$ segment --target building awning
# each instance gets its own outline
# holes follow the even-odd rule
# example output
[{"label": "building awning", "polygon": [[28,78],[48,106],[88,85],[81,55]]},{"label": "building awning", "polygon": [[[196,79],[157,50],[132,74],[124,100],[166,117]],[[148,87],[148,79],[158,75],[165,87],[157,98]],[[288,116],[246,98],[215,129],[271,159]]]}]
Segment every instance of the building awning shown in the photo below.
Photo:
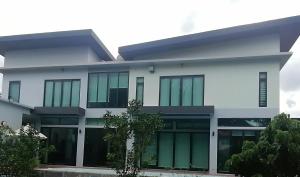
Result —
[{"label": "building awning", "polygon": [[214,115],[214,106],[144,106],[142,109],[142,111],[146,113],[150,113],[154,114],[157,113],[161,114],[162,118],[167,119],[183,119],[187,118],[192,119],[206,118],[210,118],[213,113]]},{"label": "building awning", "polygon": [[85,109],[84,109],[80,107],[35,107],[33,111],[34,114],[41,115],[63,115],[80,116],[84,116],[85,114]]}]

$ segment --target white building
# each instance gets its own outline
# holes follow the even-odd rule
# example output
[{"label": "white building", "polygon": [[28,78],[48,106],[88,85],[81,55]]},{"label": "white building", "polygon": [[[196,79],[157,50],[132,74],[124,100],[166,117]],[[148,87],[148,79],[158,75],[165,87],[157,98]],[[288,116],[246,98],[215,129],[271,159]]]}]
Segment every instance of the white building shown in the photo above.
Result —
[{"label": "white building", "polygon": [[211,31],[121,47],[120,46],[118,60],[115,59],[91,30],[70,31],[0,37],[0,52],[5,58],[4,67],[0,69],[3,74],[3,97],[34,108],[23,116],[23,123],[31,122],[47,136],[50,143],[56,146],[57,151],[49,156],[49,164],[64,164],[80,166],[106,166],[107,145],[102,139],[104,133],[102,116],[108,109],[116,114],[126,110],[128,100],[135,99],[143,101],[144,112],[160,112],[167,126],[155,136],[153,143],[142,158],[157,157],[146,165],[155,168],[165,168],[203,170],[213,173],[226,171],[223,164],[230,154],[240,151],[242,140],[256,140],[260,131],[266,126],[272,117],[279,113],[279,73],[292,54],[289,50],[297,39],[300,32],[300,16],[287,18]]}]

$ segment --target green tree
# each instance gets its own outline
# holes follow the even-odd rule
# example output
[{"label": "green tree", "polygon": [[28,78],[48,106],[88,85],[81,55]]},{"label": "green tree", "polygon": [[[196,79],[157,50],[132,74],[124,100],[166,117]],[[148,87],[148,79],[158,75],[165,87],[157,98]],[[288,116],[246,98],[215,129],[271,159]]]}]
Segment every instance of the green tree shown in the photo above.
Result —
[{"label": "green tree", "polygon": [[226,166],[229,167],[230,171],[236,174],[246,177],[262,176],[265,177],[294,177],[300,174],[300,121],[294,120],[289,118],[287,114],[282,113],[274,117],[269,126],[262,132],[258,142],[257,143],[246,141],[243,145],[241,153],[232,155],[230,159],[226,162]]},{"label": "green tree", "polygon": [[38,175],[33,169],[39,165],[39,157],[43,157],[47,152],[53,150],[53,147],[47,147],[45,142],[41,141],[38,136],[38,132],[32,128],[30,128],[25,132],[22,128],[18,136],[8,127],[0,126],[0,176],[4,175],[8,177],[30,177]]},{"label": "green tree", "polygon": [[[108,111],[104,117],[106,121],[105,128],[109,130],[104,139],[110,143],[110,151],[107,156],[109,161],[111,161],[111,166],[115,169],[118,176],[125,177],[129,176],[133,177],[137,176],[140,169],[140,162],[139,162],[141,155],[145,150],[147,146],[151,143],[151,137],[159,130],[163,127],[163,123],[158,114],[146,114],[141,111],[142,104],[134,100],[129,102],[129,105],[126,112],[125,112],[120,115],[113,115]],[[128,145],[132,145],[132,148],[127,148]]]}]

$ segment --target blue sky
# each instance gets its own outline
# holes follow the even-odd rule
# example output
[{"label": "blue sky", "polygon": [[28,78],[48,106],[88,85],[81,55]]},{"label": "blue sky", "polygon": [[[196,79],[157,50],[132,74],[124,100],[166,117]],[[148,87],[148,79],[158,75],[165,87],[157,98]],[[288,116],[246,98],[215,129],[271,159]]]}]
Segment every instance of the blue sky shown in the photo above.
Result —
[{"label": "blue sky", "polygon": [[[61,0],[28,0],[24,1],[16,0],[0,0],[1,7],[0,12],[0,19],[1,23],[0,32],[0,36],[31,33],[68,30],[81,29],[93,29],[112,53],[116,56],[118,47],[125,45],[158,39],[199,32],[262,21],[296,15],[300,15],[300,0],[150,0]],[[295,117],[300,117],[300,69],[300,38],[291,50],[295,53],[281,72],[281,110],[289,113]],[[0,59],[0,65],[3,65],[3,59]],[[0,78],[0,87],[2,82]]]}]

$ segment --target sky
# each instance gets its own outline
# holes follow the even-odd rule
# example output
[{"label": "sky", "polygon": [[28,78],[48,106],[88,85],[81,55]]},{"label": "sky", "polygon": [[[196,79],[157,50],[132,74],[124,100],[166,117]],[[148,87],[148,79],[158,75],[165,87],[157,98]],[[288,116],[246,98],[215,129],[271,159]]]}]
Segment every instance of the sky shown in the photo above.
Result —
[{"label": "sky", "polygon": [[[24,1],[16,0],[0,0],[0,36],[33,33],[70,30],[83,29],[93,29],[112,54],[117,57],[117,47],[126,45],[176,36],[206,31],[239,25],[292,16],[300,15],[300,0],[28,0]],[[280,88],[280,111],[288,113],[295,117],[300,117],[300,68],[300,38],[291,50],[294,54],[282,70],[280,76],[281,81]],[[4,62],[0,55],[0,67]],[[2,85],[2,79],[0,75],[0,92]]]}]

